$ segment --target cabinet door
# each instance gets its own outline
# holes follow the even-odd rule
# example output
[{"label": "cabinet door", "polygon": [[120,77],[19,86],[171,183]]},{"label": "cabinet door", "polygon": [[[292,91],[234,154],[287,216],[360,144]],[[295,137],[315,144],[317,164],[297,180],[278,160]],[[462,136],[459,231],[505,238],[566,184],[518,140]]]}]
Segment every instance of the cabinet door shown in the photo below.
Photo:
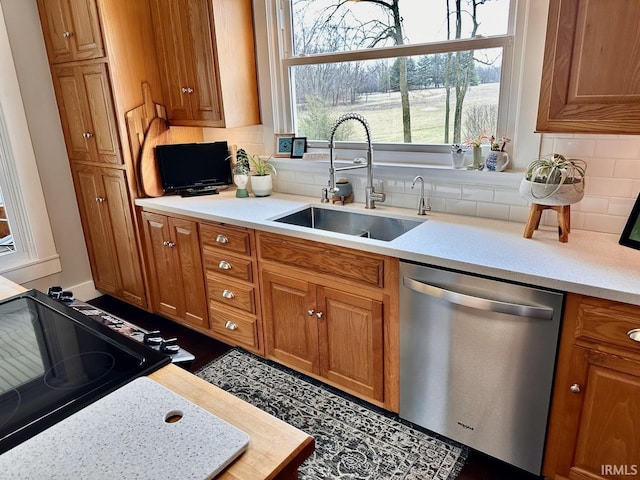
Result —
[{"label": "cabinet door", "polygon": [[104,194],[105,201],[98,203],[107,210],[110,222],[119,283],[116,296],[134,305],[144,308],[146,307],[146,298],[141,266],[141,261],[138,250],[132,213],[131,201],[129,197],[126,176],[123,170],[112,168],[94,168],[100,176]]},{"label": "cabinet door", "polygon": [[174,121],[206,124],[210,126],[223,126],[222,122],[213,43],[211,8],[209,0],[151,0],[152,13],[156,43],[163,84],[163,91],[168,110],[169,120]]},{"label": "cabinet door", "polygon": [[172,274],[178,278],[181,292],[183,296],[182,309],[178,313],[182,320],[189,324],[208,329],[208,318],[203,269],[197,226],[195,222],[168,217],[168,221],[171,237],[169,250],[173,251],[176,271]]},{"label": "cabinet door", "polygon": [[319,320],[319,335],[321,375],[334,382],[376,400],[383,400],[384,373],[383,339],[383,307],[381,302],[368,298],[350,294],[335,289],[324,287],[318,287],[318,309],[321,314]]},{"label": "cabinet door", "polygon": [[177,320],[182,319],[180,312],[184,311],[184,297],[182,293],[181,276],[176,275],[174,255],[174,250],[167,245],[171,240],[171,232],[168,222],[168,217],[143,211],[142,215],[145,238],[146,255],[151,285],[153,309],[156,312]]},{"label": "cabinet door", "polygon": [[621,0],[551,0],[545,49],[537,127],[538,131],[544,132],[636,134],[640,133],[640,79],[636,67],[640,62],[640,30],[637,25],[640,14],[640,2]]},{"label": "cabinet door", "polygon": [[104,51],[97,9],[95,0],[38,0],[38,4],[45,41],[50,62],[52,64],[103,57]]},{"label": "cabinet door", "polygon": [[598,480],[638,475],[640,452],[640,363],[614,356],[574,346],[572,350],[571,369],[566,393],[564,435],[556,473],[567,477]]},{"label": "cabinet door", "polygon": [[117,265],[113,240],[113,235],[109,212],[103,205],[105,198],[101,177],[93,167],[84,165],[73,165],[72,170],[77,199],[88,253],[95,286],[100,291],[117,296],[118,290],[118,284]]},{"label": "cabinet door", "polygon": [[60,66],[52,67],[57,98],[68,155],[71,160],[86,161],[105,164],[121,164],[122,162],[112,97],[105,63],[81,66]]},{"label": "cabinet door", "polygon": [[264,308],[263,315],[266,356],[306,372],[319,373],[318,340],[318,334],[315,301],[315,287],[310,283],[270,272],[265,270],[262,275]]},{"label": "cabinet door", "polygon": [[96,288],[140,307],[146,307],[146,297],[134,228],[125,172],[118,169],[97,167],[79,164],[72,164],[72,173],[93,277]]},{"label": "cabinet door", "polygon": [[171,121],[192,119],[188,88],[193,90],[190,75],[192,59],[188,35],[184,34],[188,31],[188,4],[186,0],[150,0],[156,47],[162,82],[163,95],[168,117]]}]

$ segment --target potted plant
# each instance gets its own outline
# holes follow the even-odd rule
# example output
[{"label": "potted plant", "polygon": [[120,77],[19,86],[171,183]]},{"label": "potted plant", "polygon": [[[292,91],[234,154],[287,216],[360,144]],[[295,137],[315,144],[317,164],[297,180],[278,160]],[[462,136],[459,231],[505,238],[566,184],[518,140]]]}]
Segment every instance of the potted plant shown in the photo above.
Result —
[{"label": "potted plant", "polygon": [[234,182],[237,186],[236,197],[241,198],[245,198],[249,196],[247,189],[247,185],[249,180],[250,168],[249,157],[243,149],[238,149],[236,154],[232,172],[234,176]]},{"label": "potted plant", "polygon": [[273,189],[272,174],[277,174],[275,166],[271,163],[269,161],[271,157],[263,158],[261,156],[253,154],[247,154],[247,156],[252,168],[251,177],[251,185],[254,195],[258,197],[267,196],[271,194]]},{"label": "potted plant", "polygon": [[536,159],[528,165],[525,176],[522,180],[520,186],[520,194],[530,202],[543,205],[569,205],[580,201],[584,196],[586,164],[582,159],[567,159],[563,155],[555,153],[554,154]]}]

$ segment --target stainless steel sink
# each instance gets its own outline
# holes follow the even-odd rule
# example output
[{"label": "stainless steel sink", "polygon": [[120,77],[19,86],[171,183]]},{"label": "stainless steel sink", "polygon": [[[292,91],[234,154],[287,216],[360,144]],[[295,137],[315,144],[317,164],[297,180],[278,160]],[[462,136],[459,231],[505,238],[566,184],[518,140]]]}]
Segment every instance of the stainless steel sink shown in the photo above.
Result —
[{"label": "stainless steel sink", "polygon": [[423,223],[419,221],[358,213],[347,211],[329,209],[312,206],[300,211],[277,218],[274,221],[288,224],[369,238],[386,241],[390,241]]}]

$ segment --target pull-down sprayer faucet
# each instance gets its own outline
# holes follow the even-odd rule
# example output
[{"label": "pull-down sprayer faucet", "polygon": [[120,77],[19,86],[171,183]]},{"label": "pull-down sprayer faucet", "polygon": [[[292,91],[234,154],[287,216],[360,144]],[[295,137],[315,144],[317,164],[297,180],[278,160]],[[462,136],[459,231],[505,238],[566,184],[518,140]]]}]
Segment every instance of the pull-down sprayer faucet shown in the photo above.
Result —
[{"label": "pull-down sprayer faucet", "polygon": [[[334,162],[335,134],[338,127],[347,120],[355,120],[362,124],[366,133],[368,149],[367,152],[367,185],[365,191],[365,208],[370,209],[375,209],[375,202],[384,202],[386,197],[384,193],[375,192],[373,184],[373,153],[371,136],[369,124],[362,115],[355,113],[348,113],[341,116],[335,123],[332,128],[330,136],[329,145],[330,159],[328,192],[333,193],[337,191],[335,184],[335,172],[339,171],[363,168],[366,165],[358,165],[334,168]],[[323,202],[324,200],[324,190],[323,192]]]}]

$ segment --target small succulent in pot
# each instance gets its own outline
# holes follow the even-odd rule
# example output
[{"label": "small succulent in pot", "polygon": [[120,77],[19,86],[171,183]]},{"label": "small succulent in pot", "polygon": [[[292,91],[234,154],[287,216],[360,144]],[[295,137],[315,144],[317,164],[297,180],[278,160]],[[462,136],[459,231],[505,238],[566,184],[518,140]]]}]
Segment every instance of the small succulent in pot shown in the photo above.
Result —
[{"label": "small succulent in pot", "polygon": [[585,183],[585,177],[587,165],[582,159],[567,159],[563,155],[555,153],[554,154],[536,159],[529,164],[520,186],[520,194],[529,201],[534,203],[548,205],[568,205],[579,201],[584,197]]},{"label": "small succulent in pot", "polygon": [[525,176],[526,180],[537,183],[554,184],[574,184],[578,188],[583,188],[587,165],[583,160],[577,159],[568,159],[560,154],[555,153],[549,156],[542,157],[533,161],[528,165]]},{"label": "small succulent in pot", "polygon": [[265,159],[258,155],[254,154],[248,154],[247,156],[253,168],[253,176],[264,176],[272,174],[276,175],[277,174],[275,166],[271,163],[269,161],[271,157]]}]

